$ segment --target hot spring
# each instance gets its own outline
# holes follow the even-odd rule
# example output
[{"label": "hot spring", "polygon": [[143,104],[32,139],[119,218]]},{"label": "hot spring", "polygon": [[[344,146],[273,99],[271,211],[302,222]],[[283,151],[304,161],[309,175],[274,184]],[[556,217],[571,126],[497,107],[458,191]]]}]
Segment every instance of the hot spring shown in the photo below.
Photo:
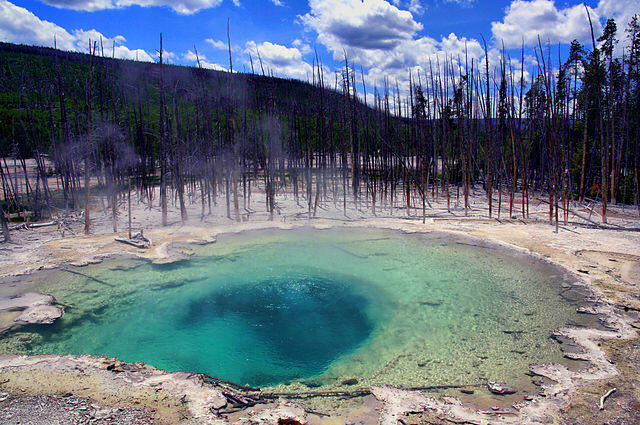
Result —
[{"label": "hot spring", "polygon": [[471,385],[493,380],[514,383],[523,382],[530,363],[562,361],[562,352],[548,334],[555,328],[578,321],[576,306],[579,298],[560,269],[525,255],[500,249],[476,246],[475,242],[441,234],[408,234],[387,230],[337,228],[329,230],[272,230],[220,235],[216,244],[192,249],[196,252],[190,260],[168,265],[156,265],[139,260],[115,259],[77,270],[98,280],[60,270],[35,278],[28,289],[53,294],[65,307],[66,315],[53,325],[19,330],[36,336],[22,350],[30,354],[47,353],[109,355],[128,362],[142,361],[165,370],[201,372],[241,384],[262,387],[316,388],[355,384],[362,386],[388,384],[403,387],[458,384]]}]

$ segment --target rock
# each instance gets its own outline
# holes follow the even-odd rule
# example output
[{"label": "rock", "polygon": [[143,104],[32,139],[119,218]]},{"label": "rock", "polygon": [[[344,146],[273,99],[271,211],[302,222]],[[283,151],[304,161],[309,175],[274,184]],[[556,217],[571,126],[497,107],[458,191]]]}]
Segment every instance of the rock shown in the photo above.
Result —
[{"label": "rock", "polygon": [[190,242],[196,245],[201,246],[212,244],[217,242],[217,239],[214,237],[204,237],[201,239],[197,239]]},{"label": "rock", "polygon": [[466,394],[474,394],[474,389],[468,388],[461,388],[460,391],[461,393]]},{"label": "rock", "polygon": [[517,392],[517,390],[507,385],[507,384],[490,381],[487,385],[490,392],[494,394],[501,395],[513,394]]},{"label": "rock", "polygon": [[283,399],[279,399],[275,402],[264,405],[259,405],[242,413],[243,417],[235,423],[239,425],[260,425],[265,424],[274,425],[278,424],[285,425],[290,425],[305,424],[308,422],[306,413],[302,407],[292,402]]},{"label": "rock", "polygon": [[14,319],[15,323],[26,324],[52,324],[57,319],[64,315],[64,311],[61,307],[53,305],[35,305],[37,306],[30,307],[24,310],[21,315]]},{"label": "rock", "polygon": [[577,360],[588,361],[589,359],[588,355],[583,353],[571,352],[564,352],[562,357],[572,360]]},{"label": "rock", "polygon": [[55,303],[56,299],[51,295],[36,293],[27,293],[18,297],[0,298],[0,310],[19,310],[38,305],[49,305]]},{"label": "rock", "polygon": [[342,381],[341,385],[354,385],[358,384],[358,379],[354,378],[352,378]]},{"label": "rock", "polygon": [[583,307],[578,307],[576,310],[577,313],[582,314],[586,314],[595,315],[599,314],[598,309],[594,306],[581,306]]},{"label": "rock", "polygon": [[22,312],[18,315],[13,315],[11,320],[0,323],[0,332],[4,332],[14,327],[29,324],[51,324],[57,319],[64,315],[64,311],[62,307],[56,305],[56,299],[51,295],[36,293],[29,293],[16,297],[0,298],[0,311],[17,312]]}]

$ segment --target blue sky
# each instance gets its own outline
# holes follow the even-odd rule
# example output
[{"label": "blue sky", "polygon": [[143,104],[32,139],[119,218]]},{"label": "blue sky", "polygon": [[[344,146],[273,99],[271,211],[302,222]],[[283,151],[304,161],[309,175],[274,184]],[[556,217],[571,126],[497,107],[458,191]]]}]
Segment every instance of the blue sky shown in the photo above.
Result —
[{"label": "blue sky", "polygon": [[[502,43],[519,58],[518,48],[523,41],[527,47],[527,68],[535,62],[532,52],[538,37],[553,44],[570,42],[573,37],[589,43],[589,29],[583,3],[574,1],[529,0],[206,0],[0,0],[0,40],[27,44],[52,45],[55,34],[59,48],[86,51],[89,39],[104,39],[107,52],[116,44],[116,56],[142,60],[153,60],[157,55],[159,32],[164,32],[166,56],[175,64],[195,65],[194,44],[206,68],[228,69],[226,46],[226,23],[230,19],[235,70],[249,70],[249,52],[255,57],[259,52],[266,66],[276,75],[304,79],[311,74],[315,47],[328,74],[339,68],[344,50],[357,68],[362,67],[369,80],[379,82],[386,76],[406,83],[409,69],[424,72],[436,58],[468,56],[478,61],[484,60],[481,35],[488,41],[490,61],[497,62]],[[640,13],[638,0],[590,0],[586,2],[598,31],[607,18],[613,17],[618,21],[620,38],[624,37],[623,28],[634,13]],[[519,59],[513,59],[513,65],[518,67]]]}]

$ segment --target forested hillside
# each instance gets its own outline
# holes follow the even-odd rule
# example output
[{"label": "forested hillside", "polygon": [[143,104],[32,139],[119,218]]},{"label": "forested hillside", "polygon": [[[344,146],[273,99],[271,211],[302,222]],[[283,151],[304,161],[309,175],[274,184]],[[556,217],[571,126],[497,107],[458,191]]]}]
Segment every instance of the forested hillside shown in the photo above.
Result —
[{"label": "forested hillside", "polygon": [[[384,81],[381,88],[368,86],[361,71],[353,68],[346,57],[341,71],[330,82],[316,63],[310,83],[264,76],[258,62],[252,75],[162,64],[109,59],[95,42],[91,54],[70,53],[52,49],[0,43],[0,156],[15,158],[22,167],[11,167],[6,158],[0,166],[4,212],[27,210],[49,215],[52,208],[86,208],[93,192],[107,196],[115,217],[119,197],[134,191],[151,202],[158,195],[165,223],[167,202],[177,202],[186,221],[186,202],[201,202],[204,215],[206,204],[224,197],[229,218],[239,217],[239,198],[246,200],[256,182],[266,195],[266,209],[273,214],[278,193],[285,190],[307,203],[309,217],[313,216],[320,200],[339,199],[346,212],[348,203],[366,203],[374,212],[383,205],[417,207],[425,216],[431,197],[462,197],[466,213],[470,188],[480,184],[486,192],[490,216],[504,214],[500,202],[492,209],[494,198],[509,197],[509,216],[527,217],[530,194],[535,191],[548,198],[550,223],[567,220],[572,202],[599,201],[602,221],[606,222],[608,203],[638,204],[638,161],[640,138],[640,24],[637,15],[628,28],[619,30],[611,19],[601,34],[595,34],[589,48],[573,41],[568,58],[541,43],[534,53],[538,61],[535,69],[513,69],[507,52],[503,52],[498,63],[477,62],[451,57],[434,64],[430,75],[411,75],[409,87],[398,87],[395,82]],[[37,173],[29,177],[25,160],[35,157]],[[626,46],[622,57],[613,54],[618,41]]]}]

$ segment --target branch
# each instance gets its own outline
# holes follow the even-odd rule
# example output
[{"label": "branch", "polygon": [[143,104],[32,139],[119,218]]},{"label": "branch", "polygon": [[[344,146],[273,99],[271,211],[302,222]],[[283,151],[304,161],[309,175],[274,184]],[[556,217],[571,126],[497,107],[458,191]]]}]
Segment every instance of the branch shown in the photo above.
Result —
[{"label": "branch", "polygon": [[617,388],[613,388],[606,393],[600,398],[599,406],[599,410],[604,410],[604,403],[609,396],[615,392],[616,392]]}]

